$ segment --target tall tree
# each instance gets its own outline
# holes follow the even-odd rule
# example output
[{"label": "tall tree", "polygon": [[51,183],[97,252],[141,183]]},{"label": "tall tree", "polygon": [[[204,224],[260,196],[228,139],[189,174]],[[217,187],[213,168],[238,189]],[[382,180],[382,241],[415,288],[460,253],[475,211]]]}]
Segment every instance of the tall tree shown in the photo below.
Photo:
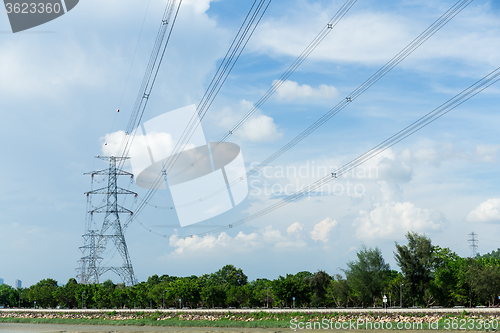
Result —
[{"label": "tall tree", "polygon": [[289,306],[293,305],[293,298],[295,298],[295,303],[297,307],[310,304],[310,288],[308,283],[306,279],[313,275],[310,273],[305,275],[304,272],[300,272],[295,275],[287,274],[287,277],[280,276],[272,282],[272,290],[273,294],[278,302],[283,306]]},{"label": "tall tree", "polygon": [[468,274],[473,292],[476,294],[479,300],[480,304],[484,304],[488,301],[488,305],[493,305],[500,289],[500,270],[499,259],[492,257],[488,258],[475,260],[469,264]]},{"label": "tall tree", "polygon": [[243,272],[241,268],[237,268],[232,265],[226,265],[215,273],[213,275],[214,280],[219,284],[223,285],[226,284],[229,286],[244,286],[248,282],[248,278]]},{"label": "tall tree", "polygon": [[399,245],[396,241],[396,251],[394,254],[397,265],[399,266],[407,284],[408,284],[410,296],[415,305],[426,305],[424,300],[426,292],[432,279],[432,275],[434,264],[434,247],[429,238],[424,235],[420,235],[414,232],[409,232],[405,235],[408,241],[408,245]]},{"label": "tall tree", "polygon": [[385,263],[380,249],[377,247],[373,249],[364,247],[357,253],[358,260],[347,262],[348,269],[345,270],[348,286],[354,291],[357,298],[361,301],[362,305],[367,305],[369,304],[375,306],[376,302],[382,298],[382,294],[387,281],[387,277],[390,270],[389,264]]},{"label": "tall tree", "polygon": [[19,295],[17,290],[6,284],[2,284],[1,286],[0,284],[0,305],[14,307],[14,306],[18,306],[19,299]]},{"label": "tall tree", "polygon": [[327,293],[327,289],[332,279],[330,275],[325,272],[320,270],[312,276],[308,278],[309,286],[313,294],[311,301],[311,306],[316,307],[321,306],[325,306],[329,305],[327,299],[326,295]]},{"label": "tall tree", "polygon": [[334,279],[331,280],[329,285],[327,289],[327,293],[328,297],[334,301],[336,307],[347,307],[349,303],[350,289],[348,284],[346,280],[340,274],[336,274]]},{"label": "tall tree", "polygon": [[37,305],[44,308],[49,307],[54,307],[58,304],[54,294],[58,287],[57,282],[51,278],[42,280],[29,288],[28,293],[29,301],[34,304],[35,300]]}]

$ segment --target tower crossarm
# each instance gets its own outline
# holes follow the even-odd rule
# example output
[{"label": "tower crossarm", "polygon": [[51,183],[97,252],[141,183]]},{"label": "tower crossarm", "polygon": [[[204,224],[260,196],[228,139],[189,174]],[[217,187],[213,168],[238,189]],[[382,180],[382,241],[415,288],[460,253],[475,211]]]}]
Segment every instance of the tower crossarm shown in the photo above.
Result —
[{"label": "tower crossarm", "polygon": [[[110,174],[110,170],[109,169],[105,169],[103,170],[95,171],[84,173],[84,175],[91,175],[92,177],[98,175],[108,175]],[[133,177],[133,173],[128,172],[123,170],[117,169],[116,170],[116,174],[117,176],[121,176],[126,175],[124,176],[129,176]]]},{"label": "tower crossarm", "polygon": [[127,213],[132,215],[133,213],[131,210],[127,209],[120,205],[115,205],[117,206],[116,210],[110,210],[109,206],[108,205],[104,205],[89,211],[90,214],[99,213]]},{"label": "tower crossarm", "polygon": [[[85,192],[86,195],[95,194],[112,194],[115,192],[110,192],[109,187],[104,187],[102,188],[87,192]],[[117,188],[116,194],[126,194],[137,195],[137,193],[120,187],[117,187]]]}]

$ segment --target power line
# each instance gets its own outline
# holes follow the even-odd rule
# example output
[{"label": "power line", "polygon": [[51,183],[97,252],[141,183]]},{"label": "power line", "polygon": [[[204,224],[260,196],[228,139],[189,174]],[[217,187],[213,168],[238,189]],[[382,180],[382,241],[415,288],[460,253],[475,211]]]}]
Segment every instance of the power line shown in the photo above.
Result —
[{"label": "power line", "polygon": [[175,146],[171,155],[167,160],[162,172],[159,173],[151,188],[146,194],[145,198],[139,205],[138,212],[142,211],[146,203],[156,192],[157,188],[162,180],[162,178],[175,163],[179,155],[175,153],[183,151],[186,145],[193,134],[199,123],[198,119],[202,119],[206,114],[212,103],[240,56],[268,8],[272,0],[255,0],[239,30],[237,34],[205,93],[197,107],[197,111],[193,115]]},{"label": "power line", "polygon": [[[347,0],[334,16],[327,23],[317,35],[279,78],[273,82],[272,86],[265,93],[236,124],[232,126],[230,130],[225,133],[214,145],[211,145],[211,149],[212,153],[236,131],[268,100],[295,71],[307,58],[338,24],[356,2],[358,0]],[[204,154],[193,163],[192,167],[198,164],[201,160],[209,158],[208,153]]]},{"label": "power line", "polygon": [[118,116],[118,112],[120,111],[122,103],[128,84],[130,77],[131,72],[133,67],[136,55],[138,50],[139,44],[142,34],[148,11],[151,0],[148,0],[146,7],[146,9],[143,17],[141,26],[135,47],[129,69],[121,95],[118,105],[117,111],[115,114],[112,125],[111,124],[111,129],[110,133],[113,131],[116,120]]},{"label": "power line", "polygon": [[[233,68],[268,8],[272,0],[260,0],[255,7],[256,0],[244,22],[237,34],[227,53],[205,93],[197,107],[196,113],[192,115],[192,118],[174,148],[164,167],[165,172],[168,173],[174,165],[190,139],[208,111]],[[157,176],[161,179],[162,173]]]},{"label": "power line", "polygon": [[329,175],[309,185],[302,190],[297,192],[262,210],[228,225],[208,232],[190,235],[191,237],[196,236],[200,237],[220,232],[244,224],[267,214],[298,199],[311,191],[315,190],[345,174],[352,170],[358,166],[375,157],[399,142],[430,124],[476,95],[482,91],[500,80],[500,67],[499,67],[460,93],[437,108],[430,112],[370,150],[344,165]]},{"label": "power line", "polygon": [[[451,20],[470,4],[474,0],[460,0],[451,7],[420,34],[409,44],[376,72],[366,80],[345,98],[306,129],[262,162],[248,171],[245,176],[228,183],[230,187],[242,181],[260,170],[285,153],[308,136],[351,103],[383,77],[447,24]],[[226,190],[225,186],[204,197],[185,204],[176,206],[175,208],[181,208],[191,206],[216,195]],[[161,175],[159,175],[155,184],[159,186],[161,179]],[[148,195],[144,200],[149,200],[153,195]],[[133,220],[140,211],[130,218]]]},{"label": "power line", "polygon": [[[136,129],[142,118],[146,108],[151,93],[153,88],[173,30],[178,15],[182,0],[168,0],[156,38],[150,58],[139,91],[132,113],[125,131],[125,136],[118,151],[117,155],[123,157],[127,156],[134,138]],[[121,161],[120,168],[125,161]]]}]

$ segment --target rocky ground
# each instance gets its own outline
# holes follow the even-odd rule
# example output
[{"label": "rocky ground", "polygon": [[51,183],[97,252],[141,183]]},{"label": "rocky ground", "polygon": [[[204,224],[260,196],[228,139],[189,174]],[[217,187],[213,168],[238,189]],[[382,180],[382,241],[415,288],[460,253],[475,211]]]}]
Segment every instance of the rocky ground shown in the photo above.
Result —
[{"label": "rocky ground", "polygon": [[234,314],[229,312],[217,314],[205,313],[194,313],[144,312],[136,312],[126,313],[114,311],[86,313],[78,312],[69,312],[17,311],[13,310],[0,312],[0,318],[27,318],[34,319],[38,318],[51,319],[103,319],[116,321],[125,320],[138,320],[142,319],[157,320],[165,320],[174,319],[186,321],[217,321],[221,320],[244,321],[281,320],[281,321],[295,319],[299,321],[320,321],[326,318],[335,322],[363,321],[378,322],[433,322],[444,319],[460,317],[460,319],[489,320],[500,320],[500,314],[486,314],[468,313],[465,311],[460,314],[448,314],[444,313],[432,314],[388,314],[384,315],[362,314],[322,313],[314,314],[315,313],[301,314],[297,313],[279,314],[262,312],[258,312],[243,314]]}]

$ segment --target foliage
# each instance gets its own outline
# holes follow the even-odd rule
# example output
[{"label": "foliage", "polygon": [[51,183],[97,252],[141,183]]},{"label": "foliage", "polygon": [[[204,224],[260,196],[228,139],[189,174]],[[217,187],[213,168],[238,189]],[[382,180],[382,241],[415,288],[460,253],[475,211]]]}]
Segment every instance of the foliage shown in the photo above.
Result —
[{"label": "foliage", "polygon": [[315,273],[304,271],[279,277],[273,280],[261,279],[250,281],[240,268],[228,264],[215,273],[198,276],[180,277],[165,275],[153,275],[145,281],[130,287],[107,280],[99,284],[83,285],[72,278],[64,285],[59,286],[55,279],[45,279],[28,288],[15,289],[7,285],[0,285],[0,305],[7,307],[34,307],[51,308],[99,308],[108,309],[131,308],[155,308],[204,307],[209,308],[274,307],[323,307],[382,306],[382,296],[386,294],[389,306],[399,305],[401,300],[404,306],[463,306],[494,305],[500,290],[500,259],[495,256],[478,256],[474,258],[462,258],[448,249],[432,245],[431,240],[423,235],[407,233],[408,245],[396,244],[395,259],[402,272],[393,271],[385,261],[379,248],[367,248],[363,246],[357,254],[357,259],[346,264],[345,277],[339,274],[332,276],[320,270]]},{"label": "foliage", "polygon": [[432,279],[432,272],[434,265],[434,248],[430,239],[424,235],[420,235],[414,232],[409,232],[405,235],[408,241],[408,245],[400,245],[396,243],[395,261],[400,268],[402,273],[409,288],[409,296],[415,305],[429,305],[424,301],[426,292]]},{"label": "foliage", "polygon": [[351,290],[355,291],[354,296],[363,306],[375,306],[377,301],[381,301],[384,290],[388,284],[390,275],[390,269],[389,265],[385,263],[380,249],[376,247],[375,249],[367,249],[364,245],[357,255],[358,259],[347,263],[348,268],[345,272],[347,279],[347,283]]}]

